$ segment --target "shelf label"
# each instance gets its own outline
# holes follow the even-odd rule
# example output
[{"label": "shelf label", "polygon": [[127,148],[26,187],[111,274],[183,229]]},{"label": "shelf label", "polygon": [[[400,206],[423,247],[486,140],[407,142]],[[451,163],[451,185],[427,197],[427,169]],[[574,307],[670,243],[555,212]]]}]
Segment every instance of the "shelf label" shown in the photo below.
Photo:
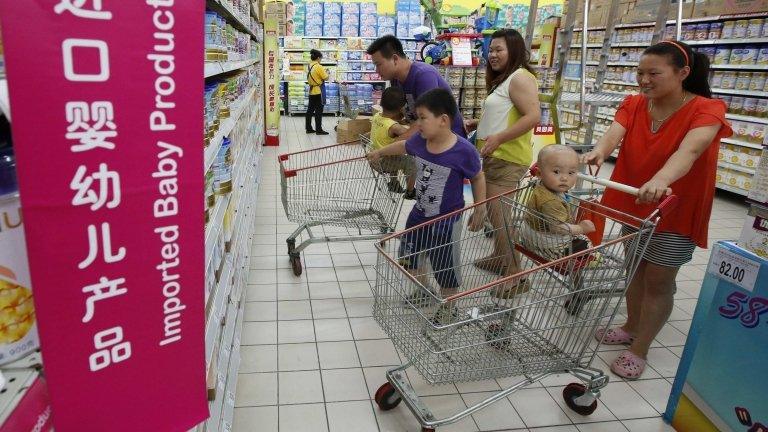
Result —
[{"label": "shelf label", "polygon": [[709,273],[721,279],[736,285],[748,291],[752,292],[756,282],[760,267],[759,263],[749,258],[731,251],[720,246],[716,246],[713,252],[708,269]]},{"label": "shelf label", "polygon": [[202,106],[204,90],[203,2],[160,2],[51,0],[39,2],[0,2],[3,35],[24,226],[37,324],[56,431],[83,431],[188,430],[207,418],[204,331],[204,223],[201,202],[203,195]]},{"label": "shelf label", "polygon": [[472,48],[470,39],[466,38],[460,38],[451,38],[452,55],[453,59],[453,64],[459,66],[472,66]]}]

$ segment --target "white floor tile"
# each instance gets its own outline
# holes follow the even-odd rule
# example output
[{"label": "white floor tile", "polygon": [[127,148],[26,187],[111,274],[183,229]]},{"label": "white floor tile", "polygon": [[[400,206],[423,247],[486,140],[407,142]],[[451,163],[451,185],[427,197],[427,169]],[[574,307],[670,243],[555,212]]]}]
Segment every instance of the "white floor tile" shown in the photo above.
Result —
[{"label": "white floor tile", "polygon": [[654,379],[652,380],[641,380],[628,383],[631,387],[660,414],[663,414],[666,410],[667,403],[671,392],[672,385],[666,379]]},{"label": "white floor tile", "polygon": [[319,354],[320,366],[323,369],[352,368],[361,366],[360,360],[358,356],[357,347],[353,341],[344,341],[340,342],[319,342],[317,346]]},{"label": "white floor tile", "polygon": [[310,282],[309,285],[310,298],[314,300],[319,299],[335,299],[342,298],[342,294],[338,282],[326,282],[314,283]]},{"label": "white floor tile", "polygon": [[276,322],[244,322],[241,338],[241,345],[252,345],[275,344],[277,343],[277,327]]},{"label": "white floor tile", "polygon": [[624,426],[631,432],[674,432],[675,430],[673,427],[665,423],[661,417],[653,417],[655,418],[628,420],[623,421]]},{"label": "white floor tile", "polygon": [[526,425],[530,428],[547,426],[566,425],[573,424],[569,418],[551,396],[545,388],[531,388],[519,390],[508,397],[511,403]]},{"label": "white floor tile", "polygon": [[277,257],[272,255],[266,256],[256,256],[251,258],[250,265],[250,270],[273,270],[277,268]]},{"label": "white floor tile", "polygon": [[362,267],[358,266],[359,267],[340,267],[336,269],[336,276],[340,282],[351,281],[366,281],[367,279],[365,271]]},{"label": "white floor tile", "polygon": [[380,340],[364,340],[355,342],[357,347],[361,362],[363,367],[396,365],[401,363],[399,357],[392,342],[388,339],[382,339]]},{"label": "white floor tile", "polygon": [[302,371],[298,372],[280,372],[278,376],[279,384],[279,402],[281,405],[288,404],[295,404],[318,403],[324,402],[322,385],[319,371]]},{"label": "white floor tile", "polygon": [[626,427],[619,421],[614,421],[610,422],[590,423],[584,424],[580,424],[576,426],[580,432],[627,432]]},{"label": "white floor tile", "polygon": [[552,399],[557,403],[560,408],[570,419],[572,423],[576,424],[609,421],[617,420],[617,418],[607,407],[603,402],[603,400],[598,401],[597,408],[593,413],[587,416],[583,416],[570,409],[566,404],[563,397],[563,387],[550,387],[545,389],[549,392]]},{"label": "white floor tile", "polygon": [[277,270],[250,270],[248,280],[248,284],[253,285],[269,285],[273,287],[277,280]]},{"label": "white floor tile", "polygon": [[362,368],[351,368],[349,369],[331,369],[321,371],[325,397],[326,402],[335,402],[363,400],[367,402],[369,398]]},{"label": "white floor tile", "polygon": [[301,275],[297,276],[294,273],[292,269],[286,268],[279,268],[275,271],[278,284],[288,284],[303,281],[306,283],[307,277],[306,273],[308,269],[304,269],[304,271]]},{"label": "white floor tile", "polygon": [[281,405],[279,408],[279,426],[281,432],[329,432],[328,427],[325,405],[321,403],[313,404],[291,405]]},{"label": "white floor tile", "polygon": [[495,391],[500,390],[497,380],[484,380],[482,381],[476,381],[456,383],[457,388],[460,393],[471,393],[482,392]]},{"label": "white floor tile", "polygon": [[[507,429],[515,429],[524,428],[525,424],[514,409],[508,399],[504,398],[472,415],[480,431],[491,431]],[[495,391],[486,393],[478,393],[462,394],[462,398],[468,407],[475,405],[494,395]]]},{"label": "white floor tile", "polygon": [[380,432],[421,432],[422,428],[414,416],[404,403],[400,403],[396,408],[388,411],[383,411],[377,408],[378,409],[373,410],[379,424]]},{"label": "white floor tile", "polygon": [[575,425],[564,425],[562,426],[554,426],[550,427],[534,428],[528,430],[534,432],[579,432]]},{"label": "white floor tile", "polygon": [[246,407],[270,405],[276,405],[278,401],[277,373],[255,373],[253,374],[240,374],[238,377],[238,383],[236,389],[236,407]]},{"label": "white floor tile", "polygon": [[295,282],[284,284],[278,284],[276,292],[276,299],[283,301],[286,300],[306,300],[310,298],[307,282],[301,281],[295,281]]},{"label": "white floor tile", "polygon": [[[421,398],[430,409],[437,419],[450,417],[466,409],[466,405],[460,395],[428,396]],[[449,432],[465,432],[476,431],[479,429],[470,415],[456,423],[440,427],[439,430]]]},{"label": "white floor tile", "polygon": [[246,285],[246,298],[248,302],[255,301],[275,301],[277,298],[277,290],[274,285]]},{"label": "white floor tile", "polygon": [[254,407],[236,408],[234,412],[233,432],[278,432],[278,406],[265,406],[263,407]]},{"label": "white floor tile", "polygon": [[372,316],[373,304],[373,297],[364,298],[345,298],[344,303],[346,306],[346,310],[347,314],[350,318],[357,317],[368,317]]},{"label": "white floor tile", "polygon": [[375,339],[382,339],[387,338],[386,334],[372,317],[364,317],[362,318],[350,318],[349,321],[352,328],[353,335],[356,340]]},{"label": "white floor tile", "polygon": [[357,253],[340,253],[332,255],[333,261],[334,266],[338,268],[343,267],[357,267],[361,266],[361,262],[359,257]]},{"label": "white floor tile", "polygon": [[680,359],[674,354],[666,348],[650,348],[648,355],[648,364],[663,377],[673,377],[676,375]]},{"label": "white floor tile", "polygon": [[278,315],[278,320],[308,320],[312,319],[312,312],[309,300],[296,300],[294,301],[281,301],[277,303]]},{"label": "white floor tile", "polygon": [[317,351],[317,347],[315,343],[303,343],[299,344],[282,344],[278,346],[278,367],[280,372],[287,371],[315,370],[319,368],[318,356]]},{"label": "white floor tile", "polygon": [[333,319],[319,319],[315,318],[314,321],[317,342],[354,340],[349,323],[347,318]]},{"label": "white floor tile", "polygon": [[247,302],[244,307],[244,321],[248,322],[255,321],[275,321],[277,318],[277,302]]},{"label": "white floor tile", "polygon": [[457,394],[458,392],[455,384],[449,383],[435,385],[428,383],[415,369],[408,369],[407,374],[410,383],[415,392],[420,396],[448,395]]},{"label": "white floor tile", "polygon": [[305,270],[309,282],[333,282],[337,281],[336,269],[332,268],[311,268]]},{"label": "white floor tile", "polygon": [[330,255],[304,255],[304,263],[305,267],[310,268],[331,268],[335,265]]},{"label": "white floor tile", "polygon": [[274,372],[278,370],[277,353],[277,345],[256,345],[252,346],[241,346],[240,351],[241,359],[239,371],[241,373]]},{"label": "white floor tile", "polygon": [[342,296],[345,298],[372,297],[373,295],[371,288],[371,286],[368,281],[349,281],[345,282],[341,282],[340,284]]},{"label": "white floor tile", "polygon": [[364,401],[343,402],[335,403],[328,403],[326,407],[327,409],[328,421],[330,426],[330,430],[336,432],[378,432],[379,429],[370,400]]},{"label": "white floor tile", "polygon": [[311,300],[312,311],[314,319],[347,318],[347,312],[342,299],[323,299],[321,300]]},{"label": "white floor tile", "polygon": [[658,415],[657,411],[640,396],[629,384],[622,382],[610,382],[601,392],[600,402],[604,405],[620,420],[643,418]]},{"label": "white floor tile", "polygon": [[282,321],[278,322],[277,331],[278,340],[280,344],[287,343],[302,343],[315,342],[314,329],[312,320],[301,320],[299,321]]}]

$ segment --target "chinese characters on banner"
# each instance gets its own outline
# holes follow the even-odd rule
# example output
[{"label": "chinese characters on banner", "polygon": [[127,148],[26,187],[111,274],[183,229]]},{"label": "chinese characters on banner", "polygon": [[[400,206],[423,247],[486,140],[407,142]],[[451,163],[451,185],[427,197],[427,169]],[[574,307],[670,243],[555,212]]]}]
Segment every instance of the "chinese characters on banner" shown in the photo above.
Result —
[{"label": "chinese characters on banner", "polygon": [[203,217],[199,204],[203,196],[202,148],[203,34],[204,2],[173,0],[39,0],[35,2],[0,2],[4,46],[29,258],[45,371],[52,403],[52,420],[57,431],[130,431],[141,430],[186,431],[207,417],[204,350]]},{"label": "chinese characters on banner", "polygon": [[280,93],[279,89],[282,72],[278,66],[279,56],[278,52],[279,48],[278,43],[277,22],[273,19],[269,18],[265,20],[265,27],[264,50],[266,57],[265,83],[264,87],[266,91],[265,124],[266,132],[265,145],[270,146],[275,146],[279,145],[280,114]]}]

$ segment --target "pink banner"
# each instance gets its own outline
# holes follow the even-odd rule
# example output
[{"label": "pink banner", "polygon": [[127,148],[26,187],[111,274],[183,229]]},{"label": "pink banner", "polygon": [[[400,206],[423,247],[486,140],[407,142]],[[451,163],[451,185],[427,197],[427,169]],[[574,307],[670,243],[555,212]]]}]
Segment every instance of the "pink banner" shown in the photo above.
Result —
[{"label": "pink banner", "polygon": [[48,392],[44,378],[37,377],[7,419],[0,427],[0,432],[48,432],[53,430],[51,419],[51,409]]},{"label": "pink banner", "polygon": [[57,431],[185,431],[207,418],[204,347],[203,120],[203,51],[204,1],[171,0],[0,0],[1,19],[29,261],[45,371],[51,397],[53,422]]}]

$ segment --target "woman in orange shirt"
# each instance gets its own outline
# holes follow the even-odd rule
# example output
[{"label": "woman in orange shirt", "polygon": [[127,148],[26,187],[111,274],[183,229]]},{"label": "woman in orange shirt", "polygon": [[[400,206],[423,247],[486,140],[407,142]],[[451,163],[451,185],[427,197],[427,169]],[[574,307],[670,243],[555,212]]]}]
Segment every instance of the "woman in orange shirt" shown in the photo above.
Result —
[{"label": "woman in orange shirt", "polygon": [[592,151],[582,156],[582,162],[600,166],[621,142],[621,147],[611,179],[640,189],[639,197],[633,197],[617,191],[607,190],[602,201],[608,207],[643,218],[649,215],[661,199],[674,192],[681,200],[671,216],[661,220],[627,289],[627,322],[623,325],[594,335],[605,344],[626,344],[630,347],[621,353],[611,366],[613,372],[625,378],[636,380],[644,371],[649,346],[665,324],[672,310],[676,276],[681,266],[691,260],[695,246],[707,248],[708,225],[714,196],[718,152],[720,139],[731,135],[732,131],[725,117],[726,106],[721,100],[712,99],[708,82],[709,62],[705,54],[693,52],[688,45],[675,41],[665,41],[645,49],[636,72],[641,94],[628,96],[618,109],[613,123]]}]

